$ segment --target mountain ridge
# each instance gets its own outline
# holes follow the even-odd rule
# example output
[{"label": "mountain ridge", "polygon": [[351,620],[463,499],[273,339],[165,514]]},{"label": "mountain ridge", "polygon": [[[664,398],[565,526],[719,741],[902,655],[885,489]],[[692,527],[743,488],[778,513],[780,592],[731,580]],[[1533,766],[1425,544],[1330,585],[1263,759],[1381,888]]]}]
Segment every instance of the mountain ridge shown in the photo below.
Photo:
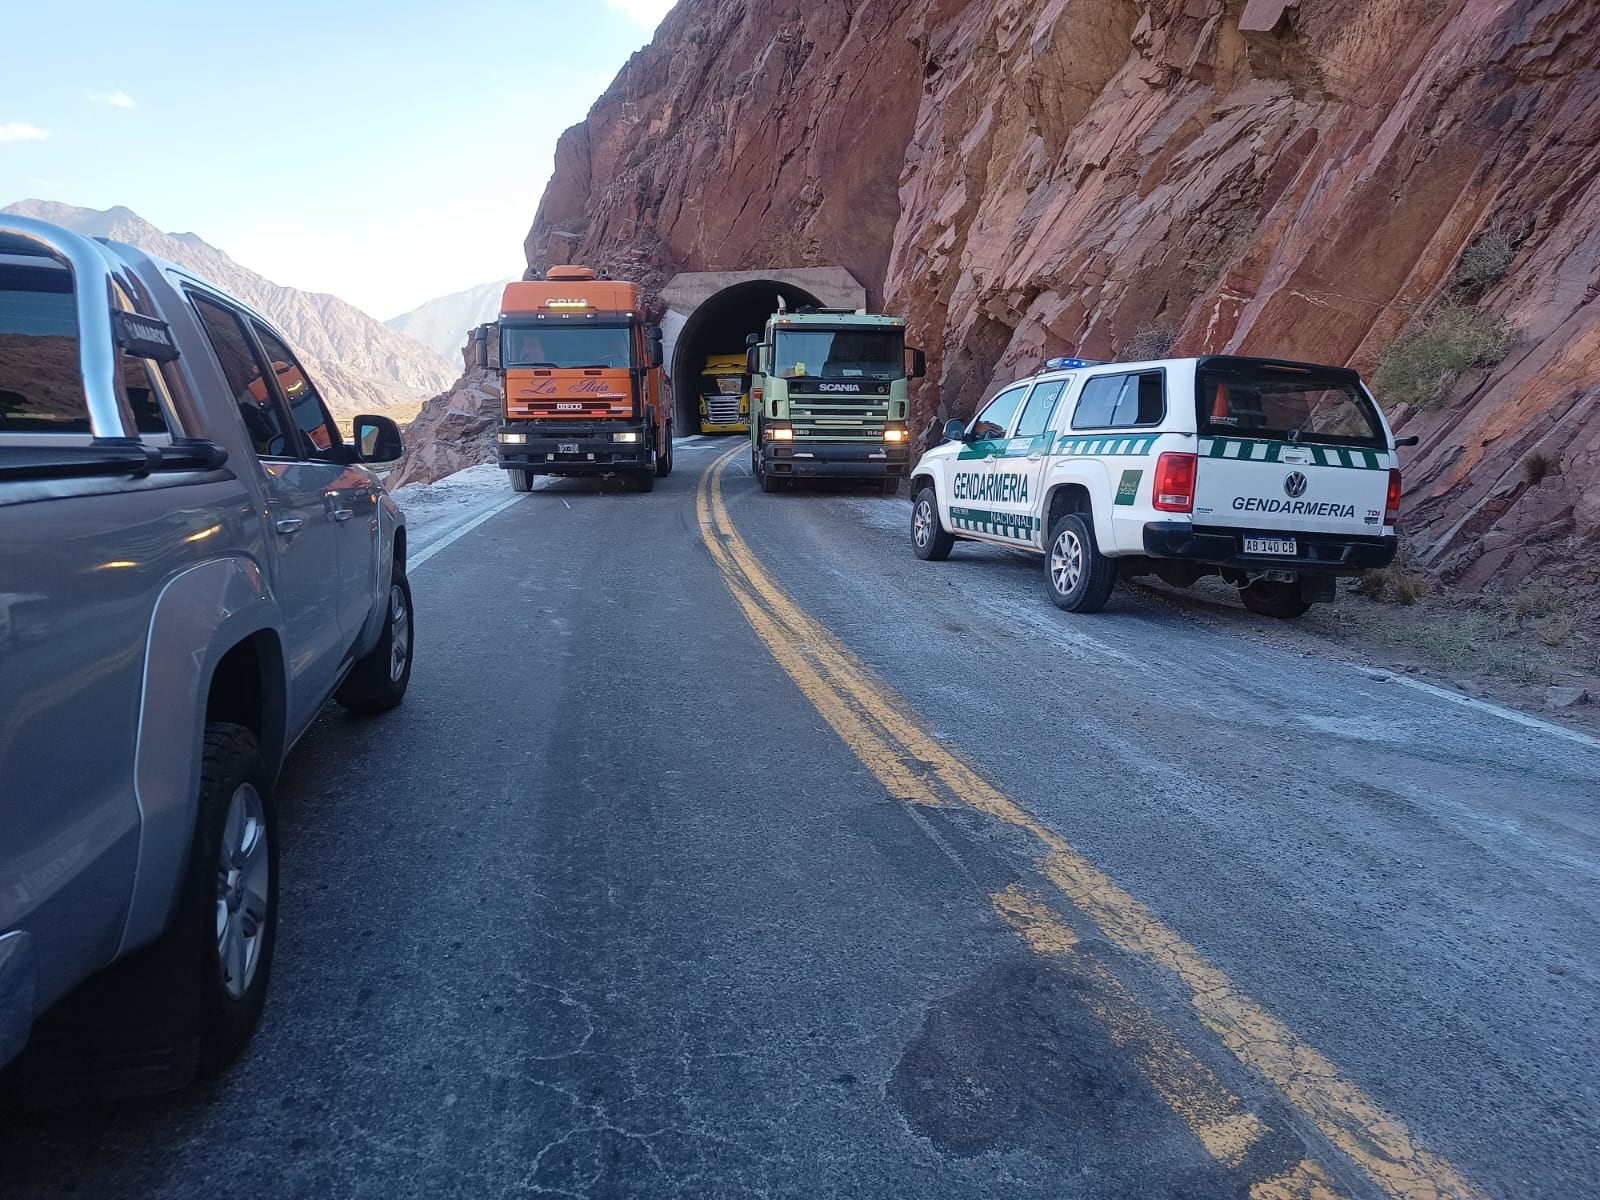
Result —
[{"label": "mountain ridge", "polygon": [[383,412],[408,421],[426,399],[448,389],[458,371],[449,360],[336,296],[279,285],[238,262],[194,232],[166,233],[124,205],[98,211],[53,201],[26,199],[4,207],[0,212],[43,220],[88,236],[124,242],[194,273],[237,297],[263,315],[285,335],[314,377],[322,381],[330,409],[342,420],[363,411]]}]

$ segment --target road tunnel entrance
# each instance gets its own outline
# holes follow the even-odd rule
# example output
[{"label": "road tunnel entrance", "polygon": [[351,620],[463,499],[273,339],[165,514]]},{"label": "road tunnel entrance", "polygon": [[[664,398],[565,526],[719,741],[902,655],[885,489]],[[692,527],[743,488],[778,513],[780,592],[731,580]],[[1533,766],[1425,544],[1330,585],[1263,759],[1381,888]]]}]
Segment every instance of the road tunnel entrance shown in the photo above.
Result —
[{"label": "road tunnel entrance", "polygon": [[748,335],[761,333],[769,316],[777,310],[780,297],[790,310],[807,305],[853,309],[865,305],[865,290],[843,268],[807,268],[766,272],[704,272],[679,274],[662,290],[661,299],[666,310],[662,323],[666,342],[666,358],[673,394],[675,432],[681,437],[701,432],[700,400],[703,390],[717,391],[718,381],[706,375],[706,359],[721,356],[744,356]]}]

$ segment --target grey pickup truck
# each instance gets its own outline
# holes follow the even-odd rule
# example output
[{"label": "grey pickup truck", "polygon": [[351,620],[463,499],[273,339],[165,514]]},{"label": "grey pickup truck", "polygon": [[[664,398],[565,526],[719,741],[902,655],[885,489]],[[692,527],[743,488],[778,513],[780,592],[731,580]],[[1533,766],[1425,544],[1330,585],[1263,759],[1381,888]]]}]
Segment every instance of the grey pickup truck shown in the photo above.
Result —
[{"label": "grey pickup truck", "polygon": [[388,417],[358,416],[348,443],[283,337],[253,311],[203,280],[126,245],[93,241],[37,220],[0,216],[0,1063],[5,1091],[37,1103],[168,1090],[225,1065],[243,1050],[262,1010],[276,935],[279,842],[274,790],[285,756],[331,697],[358,713],[384,712],[401,702],[410,679],[413,636],[404,518],[368,464],[398,458],[401,432]]}]

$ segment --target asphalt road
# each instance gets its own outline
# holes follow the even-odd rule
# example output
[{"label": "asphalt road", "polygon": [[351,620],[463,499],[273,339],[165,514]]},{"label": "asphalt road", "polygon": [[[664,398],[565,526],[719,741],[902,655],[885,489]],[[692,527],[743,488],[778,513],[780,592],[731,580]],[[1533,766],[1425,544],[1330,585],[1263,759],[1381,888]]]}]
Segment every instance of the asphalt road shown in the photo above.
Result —
[{"label": "asphalt road", "polygon": [[1158,594],[1123,587],[1103,615],[1076,618],[1048,606],[1035,559],[965,544],[943,565],[910,556],[904,502],[825,492],[760,495],[735,455],[715,490],[701,480],[720,445],[681,448],[678,472],[647,497],[575,480],[521,498],[429,557],[413,574],[420,651],[406,705],[374,722],[327,713],[295,753],[283,783],[283,911],[268,1012],[246,1060],[220,1079],[170,1099],[0,1123],[0,1196],[175,1197],[1234,1197],[1269,1200],[1585,1197],[1600,1178],[1600,749],[1261,640],[1253,616],[1202,620]]}]

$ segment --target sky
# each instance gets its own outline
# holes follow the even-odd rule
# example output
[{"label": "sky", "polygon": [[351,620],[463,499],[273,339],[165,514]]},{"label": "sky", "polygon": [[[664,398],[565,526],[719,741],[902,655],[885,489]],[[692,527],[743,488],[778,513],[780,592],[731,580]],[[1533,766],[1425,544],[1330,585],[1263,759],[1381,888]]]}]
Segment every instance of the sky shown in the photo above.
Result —
[{"label": "sky", "polygon": [[124,3],[15,0],[5,6],[6,63],[0,74],[0,205],[36,197],[100,210],[121,204],[169,232],[193,232],[275,283],[338,295],[382,320],[435,297],[522,273],[522,244],[550,174],[558,135],[583,117],[631,54],[646,44],[674,0],[282,0],[269,5],[164,0]]}]

